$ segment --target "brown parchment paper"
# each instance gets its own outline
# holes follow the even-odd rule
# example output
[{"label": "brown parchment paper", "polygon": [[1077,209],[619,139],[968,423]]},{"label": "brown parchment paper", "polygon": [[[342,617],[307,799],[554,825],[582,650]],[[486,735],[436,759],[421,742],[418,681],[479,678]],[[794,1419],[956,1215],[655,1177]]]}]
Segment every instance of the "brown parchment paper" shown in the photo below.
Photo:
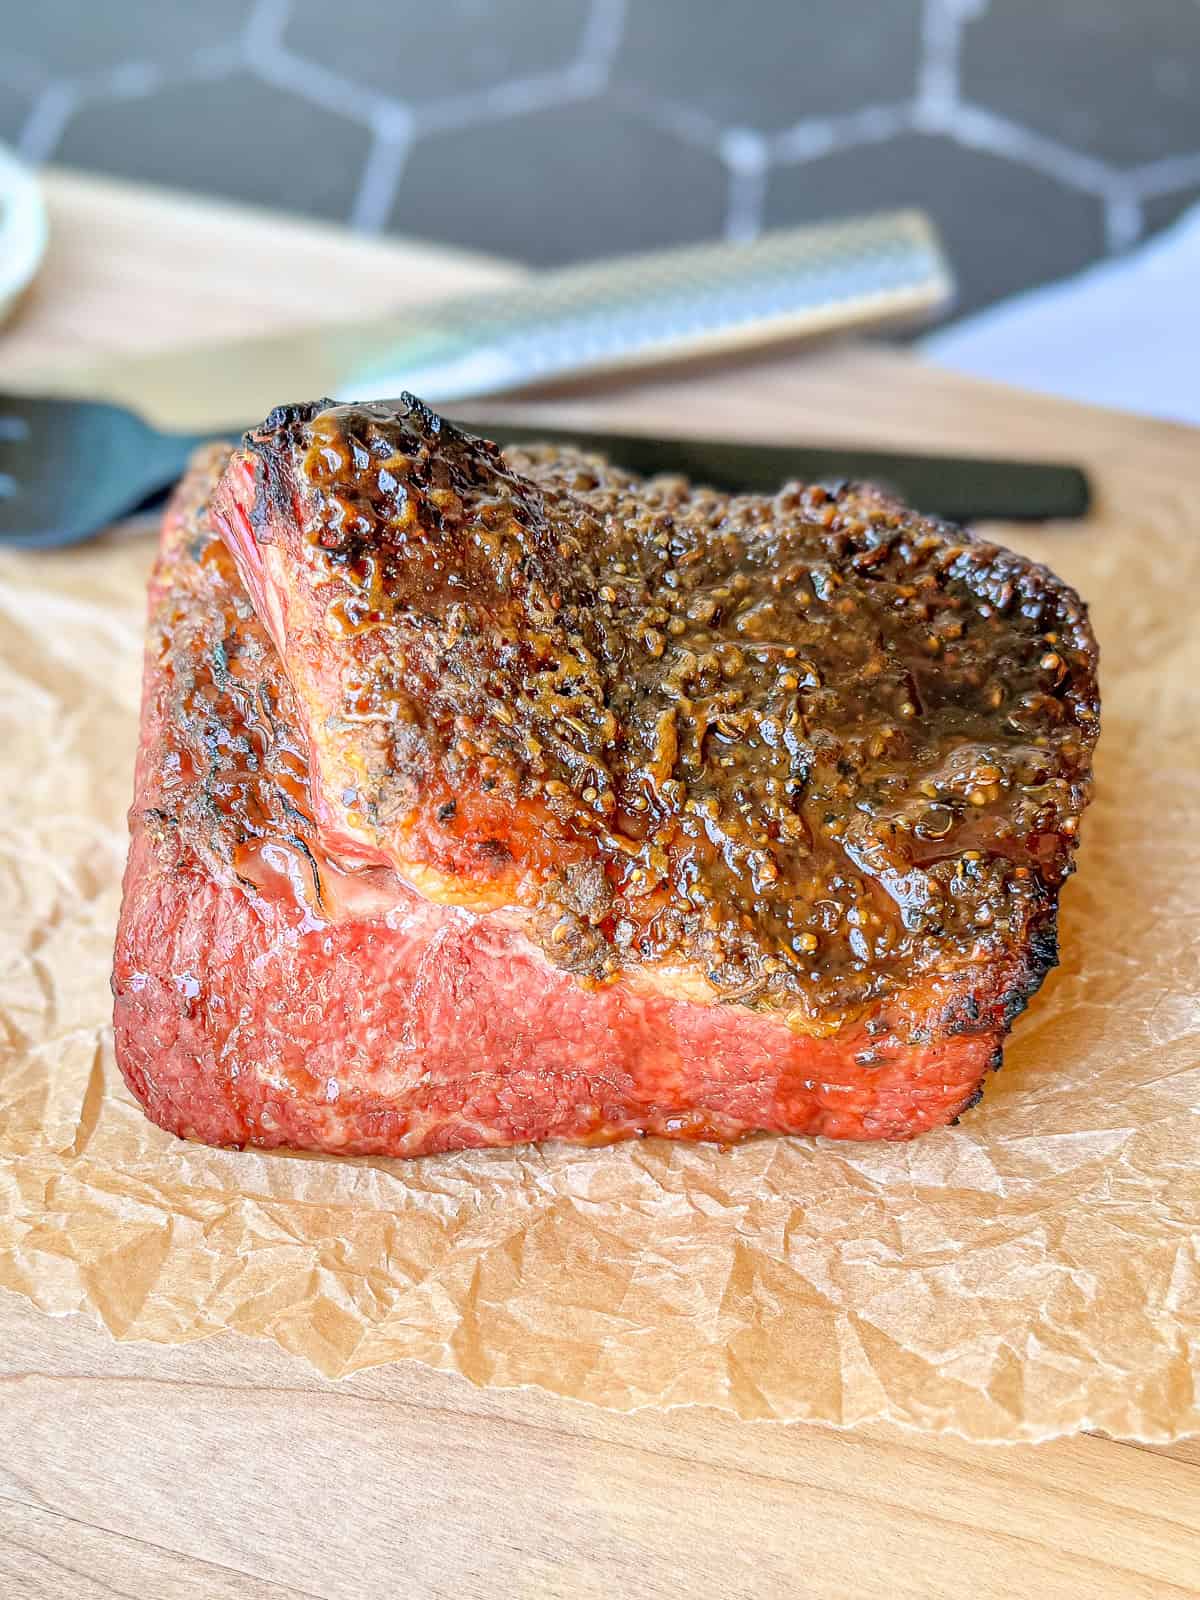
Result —
[{"label": "brown parchment paper", "polygon": [[1200,522],[1185,499],[1146,475],[1093,526],[1013,536],[1074,581],[1091,601],[1102,645],[1105,706],[1097,801],[1086,819],[1079,873],[1063,895],[1062,963],[1017,1029],[1004,1069],[963,1124],[900,1147],[762,1138],[729,1152],[651,1142],[593,1151],[559,1147],[457,1155],[408,1163],[214,1151],[178,1142],[145,1122],[113,1067],[107,986],[135,742],[149,537],[124,534],[64,555],[0,555],[0,1283],[53,1313],[88,1310],[119,1337],[182,1342],[227,1328],[274,1339],[330,1375],[413,1357],[489,1385],[531,1384],[614,1408],[708,1402],[747,1416],[853,1423],[877,1417],[987,1440],[1039,1439],[1086,1425],[1158,1442],[1200,1427]]}]

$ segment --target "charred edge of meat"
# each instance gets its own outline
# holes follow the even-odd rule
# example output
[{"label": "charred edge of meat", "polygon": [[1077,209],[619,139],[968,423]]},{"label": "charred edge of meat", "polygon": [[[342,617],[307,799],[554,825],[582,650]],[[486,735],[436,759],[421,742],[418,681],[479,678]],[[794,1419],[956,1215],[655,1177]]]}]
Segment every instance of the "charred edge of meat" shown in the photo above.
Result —
[{"label": "charred edge of meat", "polygon": [[[1016,1020],[1025,1010],[1051,971],[1060,964],[1057,928],[1057,905],[1053,905],[1047,912],[1044,920],[1030,932],[1022,963],[1012,984],[1001,997],[1001,1023],[1006,1037]],[[961,1106],[949,1125],[957,1126],[961,1117],[983,1099],[985,1086],[982,1081]],[[998,1073],[1004,1062],[1004,1046],[998,1043],[988,1062],[989,1072]],[[949,1033],[980,1031],[976,1027],[959,1023],[950,1025]],[[979,1015],[978,1003],[968,996],[967,1010]]]},{"label": "charred edge of meat", "polygon": [[1024,1011],[1048,975],[1059,963],[1059,952],[1057,926],[1057,905],[1049,910],[1043,921],[1031,930],[1025,950],[1023,963],[1016,980],[1003,997],[1002,1020],[1006,1033]]},{"label": "charred edge of meat", "polygon": [[[971,1093],[948,1124],[950,1126],[957,1126],[962,1116],[981,1102],[984,1097],[986,1080],[982,1080]],[[1002,1045],[997,1045],[987,1063],[987,1070],[994,1074],[998,1072],[1004,1063],[1004,1049]]]},{"label": "charred edge of meat", "polygon": [[315,416],[335,403],[329,396],[313,401],[281,404],[273,408],[262,424],[246,432],[242,440],[249,449],[264,442],[272,435],[287,432],[296,427],[311,422]]},{"label": "charred edge of meat", "polygon": [[403,391],[395,408],[388,402],[379,402],[380,408],[384,411],[401,410],[405,415],[415,418],[422,431],[434,434],[443,434],[447,437],[464,440],[468,437],[444,419],[424,402],[408,391]]},{"label": "charred edge of meat", "polygon": [[962,1116],[981,1102],[984,1096],[984,1090],[982,1082],[967,1098],[954,1116],[950,1119],[948,1126],[954,1127],[959,1125]]},{"label": "charred edge of meat", "polygon": [[243,446],[254,457],[256,464],[256,494],[250,510],[250,522],[256,538],[261,538],[267,530],[271,515],[288,515],[291,505],[291,494],[286,464],[287,443],[296,429],[310,423],[320,413],[335,403],[330,397],[313,401],[281,404],[275,407],[260,426],[247,431],[243,436]]}]

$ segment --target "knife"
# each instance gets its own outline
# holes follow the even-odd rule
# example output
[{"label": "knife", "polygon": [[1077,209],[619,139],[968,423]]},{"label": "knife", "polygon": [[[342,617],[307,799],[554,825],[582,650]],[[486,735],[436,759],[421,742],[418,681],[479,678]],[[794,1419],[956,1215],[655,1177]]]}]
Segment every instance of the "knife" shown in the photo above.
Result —
[{"label": "knife", "polygon": [[539,443],[574,446],[603,456],[638,475],[679,474],[733,493],[773,494],[789,480],[830,485],[846,481],[869,482],[891,489],[914,508],[957,522],[985,520],[1033,521],[1084,518],[1091,507],[1088,476],[1074,464],[1001,458],[914,454],[861,449],[855,446],[764,444],[729,440],[599,432],[491,420],[473,415],[453,418],[457,426],[506,446]]}]

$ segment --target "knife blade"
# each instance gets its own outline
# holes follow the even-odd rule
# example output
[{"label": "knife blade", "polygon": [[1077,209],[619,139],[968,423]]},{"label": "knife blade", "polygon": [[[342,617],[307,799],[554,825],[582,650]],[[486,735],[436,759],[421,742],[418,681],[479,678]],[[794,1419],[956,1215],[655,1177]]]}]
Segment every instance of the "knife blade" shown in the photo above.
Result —
[{"label": "knife blade", "polygon": [[1085,517],[1092,503],[1088,478],[1078,466],[1066,463],[865,450],[856,446],[764,444],[727,440],[584,431],[488,419],[473,415],[453,419],[457,426],[506,446],[540,442],[581,447],[641,475],[681,474],[733,493],[773,493],[790,480],[830,484],[845,480],[874,482],[893,490],[918,510],[959,522],[982,520],[1036,521]]}]

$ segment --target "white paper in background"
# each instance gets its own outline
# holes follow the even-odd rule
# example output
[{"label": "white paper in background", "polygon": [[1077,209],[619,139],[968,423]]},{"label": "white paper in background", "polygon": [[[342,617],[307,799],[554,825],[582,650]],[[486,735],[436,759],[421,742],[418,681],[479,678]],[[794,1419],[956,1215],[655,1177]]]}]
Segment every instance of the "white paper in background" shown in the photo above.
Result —
[{"label": "white paper in background", "polygon": [[926,358],[957,371],[1080,401],[1200,425],[1200,205],[1196,205],[1165,233],[1129,255],[1097,266],[1070,280],[1023,294],[928,337],[920,347]]}]

